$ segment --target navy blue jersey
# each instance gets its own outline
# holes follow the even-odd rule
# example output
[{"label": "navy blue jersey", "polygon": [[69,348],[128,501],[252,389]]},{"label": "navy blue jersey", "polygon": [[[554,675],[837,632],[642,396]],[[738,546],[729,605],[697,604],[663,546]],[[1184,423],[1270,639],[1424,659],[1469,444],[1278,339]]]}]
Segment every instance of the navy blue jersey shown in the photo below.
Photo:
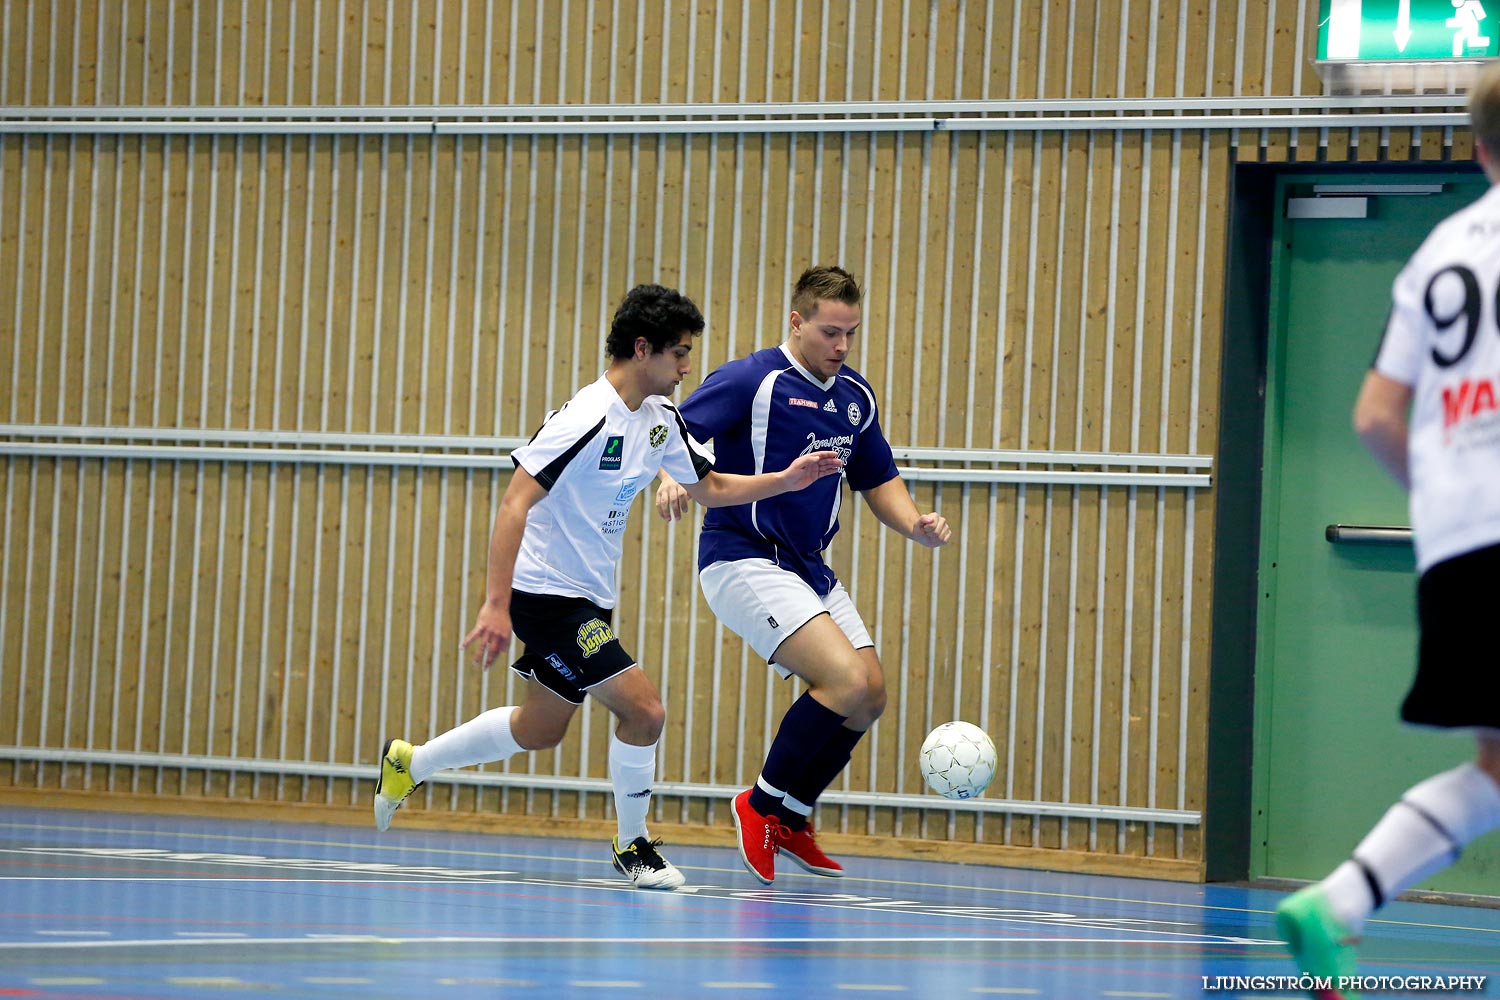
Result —
[{"label": "navy blue jersey", "polygon": [[[682,403],[679,410],[695,440],[714,442],[716,471],[745,475],[781,471],[802,455],[821,450],[836,450],[845,464],[843,473],[853,491],[869,490],[898,476],[891,450],[881,430],[873,391],[863,377],[845,365],[833,379],[821,380],[800,366],[784,346],[762,350],[717,368]],[[800,490],[751,504],[708,509],[700,540],[699,569],[715,562],[764,557],[804,579],[819,595],[826,595],[837,581],[822,555],[836,533],[842,493],[838,476],[827,476]]]}]

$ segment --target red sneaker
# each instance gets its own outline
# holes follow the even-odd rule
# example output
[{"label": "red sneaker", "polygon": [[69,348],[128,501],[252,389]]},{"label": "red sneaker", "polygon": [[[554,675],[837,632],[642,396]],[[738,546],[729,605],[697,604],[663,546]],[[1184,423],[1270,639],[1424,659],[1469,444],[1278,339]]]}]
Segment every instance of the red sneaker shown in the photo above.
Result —
[{"label": "red sneaker", "polygon": [[739,850],[744,864],[751,874],[765,884],[771,884],[775,878],[774,859],[782,840],[782,833],[785,829],[777,816],[765,816],[757,812],[749,803],[750,792],[747,788],[733,799],[732,812],[738,835]]},{"label": "red sneaker", "polygon": [[813,825],[809,822],[803,829],[793,830],[782,824],[779,849],[808,872],[829,877],[843,877],[844,868],[835,860],[825,854],[815,840]]}]

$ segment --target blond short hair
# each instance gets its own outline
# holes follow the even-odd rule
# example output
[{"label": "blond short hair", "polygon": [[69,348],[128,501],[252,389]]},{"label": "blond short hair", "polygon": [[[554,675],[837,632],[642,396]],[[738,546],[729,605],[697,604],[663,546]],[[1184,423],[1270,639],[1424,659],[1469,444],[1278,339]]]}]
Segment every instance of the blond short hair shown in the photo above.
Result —
[{"label": "blond short hair", "polygon": [[1485,64],[1479,73],[1469,94],[1469,114],[1475,141],[1483,145],[1490,154],[1500,156],[1500,59]]}]

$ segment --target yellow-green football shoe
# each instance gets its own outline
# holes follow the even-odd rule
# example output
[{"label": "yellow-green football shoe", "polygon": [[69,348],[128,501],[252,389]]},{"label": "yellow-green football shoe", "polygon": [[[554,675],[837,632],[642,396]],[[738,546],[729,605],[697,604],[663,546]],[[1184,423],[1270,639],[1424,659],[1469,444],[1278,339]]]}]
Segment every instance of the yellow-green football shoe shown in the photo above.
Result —
[{"label": "yellow-green football shoe", "polygon": [[1302,973],[1320,979],[1331,980],[1335,988],[1328,990],[1316,989],[1310,994],[1317,1000],[1360,1000],[1357,993],[1338,989],[1339,978],[1357,976],[1357,939],[1334,912],[1321,885],[1314,884],[1299,891],[1282,901],[1276,911],[1277,931],[1286,943]]},{"label": "yellow-green football shoe", "polygon": [[382,831],[388,830],[395,812],[418,785],[410,775],[413,746],[404,740],[390,739],[382,747],[380,768],[373,804],[376,828]]}]

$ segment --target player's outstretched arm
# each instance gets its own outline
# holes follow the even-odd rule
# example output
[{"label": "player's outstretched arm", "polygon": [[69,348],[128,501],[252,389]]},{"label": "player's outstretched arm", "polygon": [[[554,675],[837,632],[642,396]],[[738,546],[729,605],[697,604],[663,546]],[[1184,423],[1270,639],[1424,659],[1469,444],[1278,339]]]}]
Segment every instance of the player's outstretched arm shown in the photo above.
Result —
[{"label": "player's outstretched arm", "polygon": [[750,476],[710,472],[699,482],[691,485],[679,484],[694,500],[707,507],[731,506],[751,503],[788,492],[802,489],[824,476],[838,473],[844,465],[835,451],[820,451],[801,456],[783,471]]},{"label": "player's outstretched arm", "polygon": [[908,538],[925,546],[934,548],[947,544],[953,534],[945,518],[935,512],[922,514],[915,505],[901,477],[897,476],[862,493],[871,510],[882,523]]},{"label": "player's outstretched arm", "polygon": [[1410,489],[1408,465],[1408,432],[1407,413],[1412,397],[1412,389],[1406,385],[1372,370],[1366,376],[1356,403],[1353,421],[1355,430],[1367,449],[1404,489]]},{"label": "player's outstretched arm", "polygon": [[678,520],[686,514],[691,505],[691,499],[685,489],[663,469],[659,473],[660,482],[655,499],[655,507],[660,517],[667,522]]},{"label": "player's outstretched arm", "polygon": [[529,510],[548,494],[542,485],[523,468],[518,467],[503,497],[495,518],[488,552],[486,598],[478,613],[475,625],[462,642],[462,650],[474,646],[473,663],[485,670],[509,647],[512,631],[509,610],[514,569]]}]

